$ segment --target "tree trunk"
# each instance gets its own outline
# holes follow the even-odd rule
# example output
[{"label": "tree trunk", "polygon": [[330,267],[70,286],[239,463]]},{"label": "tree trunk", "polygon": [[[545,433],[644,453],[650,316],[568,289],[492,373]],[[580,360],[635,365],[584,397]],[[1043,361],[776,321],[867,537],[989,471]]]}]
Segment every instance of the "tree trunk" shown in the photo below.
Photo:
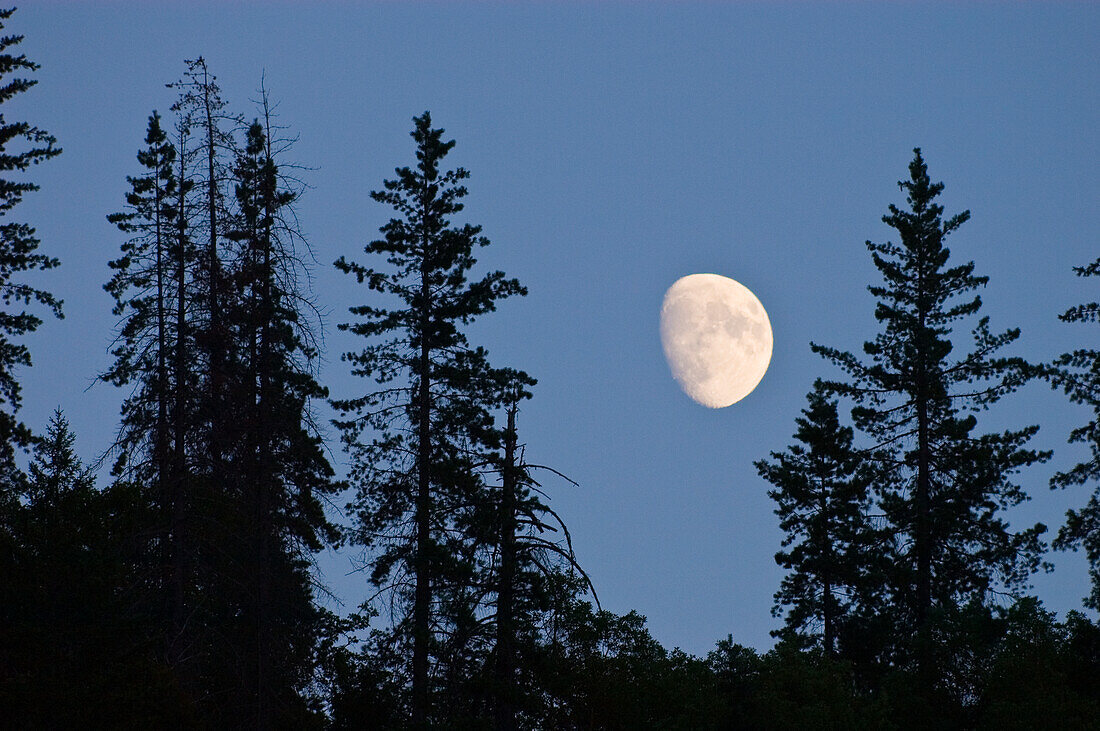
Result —
[{"label": "tree trunk", "polygon": [[928,356],[925,345],[926,337],[926,313],[923,299],[926,295],[924,277],[925,260],[921,256],[918,260],[918,310],[919,320],[917,357],[918,361],[915,405],[918,424],[917,447],[916,522],[915,548],[917,555],[916,619],[917,623],[917,652],[918,670],[923,688],[931,690],[932,665],[930,628],[928,624],[931,605],[931,536],[929,495],[931,482],[930,463]]},{"label": "tree trunk", "polygon": [[181,129],[180,138],[180,165],[178,211],[178,246],[176,268],[176,324],[174,418],[174,451],[171,498],[170,502],[172,551],[169,662],[172,666],[178,665],[185,617],[184,592],[186,570],[185,515],[183,496],[185,476],[187,472],[185,440],[186,433],[187,390],[186,315],[186,261],[187,257],[186,210],[186,137]]},{"label": "tree trunk", "polygon": [[[272,472],[273,455],[268,427],[276,417],[273,413],[270,389],[272,362],[271,326],[274,315],[271,259],[274,182],[261,177],[260,182],[263,201],[264,223],[257,235],[261,248],[262,265],[259,269],[258,307],[259,327],[253,327],[252,356],[256,374],[250,381],[257,390],[255,403],[256,417],[251,426],[255,436],[255,451],[256,467],[254,472],[257,483],[257,515],[259,574],[257,625],[257,687],[259,706],[257,717],[258,728],[272,727],[271,687],[271,649],[272,635],[267,607],[271,599],[271,584],[274,573],[271,562],[276,538],[272,512],[275,484]],[[269,156],[263,169],[266,175]]]},{"label": "tree trunk", "polygon": [[508,421],[505,436],[505,453],[502,474],[501,566],[497,606],[497,652],[496,683],[497,690],[496,717],[496,728],[500,731],[511,731],[515,730],[514,687],[514,608],[513,604],[516,556],[516,522],[515,518],[517,485],[516,452],[517,439],[515,423],[519,400],[510,403],[507,414]]},{"label": "tree trunk", "polygon": [[822,513],[822,522],[826,529],[822,533],[822,552],[824,563],[822,575],[823,593],[823,626],[824,631],[823,642],[826,655],[830,657],[834,656],[835,615],[832,578],[833,574],[834,556],[832,540],[836,536],[830,521],[828,497],[828,490],[832,487],[823,479],[821,484],[820,497],[820,509]]},{"label": "tree trunk", "polygon": [[168,402],[170,397],[167,376],[167,315],[165,301],[165,268],[167,264],[164,257],[165,232],[162,225],[163,192],[161,186],[162,161],[160,155],[156,158],[155,191],[156,298],[157,340],[158,344],[157,363],[157,417],[154,431],[156,484],[157,496],[163,512],[161,525],[160,560],[161,571],[167,574],[169,585],[171,581],[172,563],[171,536],[171,512],[166,508],[172,504],[168,458]]},{"label": "tree trunk", "polygon": [[[422,302],[419,363],[417,485],[416,508],[416,530],[413,668],[413,725],[418,728],[426,726],[429,706],[428,687],[428,647],[430,636],[430,487],[431,427],[430,412],[430,365],[429,334],[431,311],[429,304],[430,290],[428,276],[428,235],[426,227],[423,239],[423,260],[421,272],[421,292]],[[424,217],[427,218],[427,205],[423,205]]]},{"label": "tree trunk", "polygon": [[218,229],[218,219],[215,171],[214,123],[210,95],[210,84],[207,68],[203,62],[203,106],[206,122],[207,192],[209,232],[207,255],[208,276],[209,344],[210,411],[211,427],[209,443],[211,462],[216,474],[221,471],[222,439],[221,429],[218,420],[223,392],[223,364],[225,344],[222,331],[222,320],[220,316],[220,291],[221,281],[220,260],[217,247]]}]

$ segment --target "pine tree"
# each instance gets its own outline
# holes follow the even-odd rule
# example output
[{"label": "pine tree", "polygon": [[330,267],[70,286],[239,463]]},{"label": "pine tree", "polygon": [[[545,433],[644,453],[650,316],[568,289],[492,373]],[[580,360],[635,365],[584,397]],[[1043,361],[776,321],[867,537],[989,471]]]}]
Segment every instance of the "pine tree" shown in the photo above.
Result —
[{"label": "pine tree", "polygon": [[818,637],[827,656],[836,653],[837,630],[857,603],[868,573],[874,569],[877,538],[870,519],[872,473],[853,445],[853,429],[840,424],[836,402],[830,401],[817,389],[808,394],[808,406],[796,420],[798,444],[755,463],[758,473],[775,487],[768,495],[777,502],[776,513],[786,534],[782,544],[786,550],[776,553],[776,562],[788,572],[776,594],[775,614],[787,606],[784,630],[773,634],[788,639],[806,638],[816,644]]},{"label": "pine tree", "polygon": [[[371,572],[374,585],[394,588],[401,611],[395,626],[400,642],[411,645],[412,721],[419,726],[430,721],[430,658],[438,644],[438,626],[464,602],[465,577],[472,575],[472,554],[461,531],[451,531],[476,504],[480,482],[475,468],[481,440],[491,425],[489,395],[500,390],[484,349],[470,347],[462,328],[481,315],[494,310],[497,300],[526,292],[517,282],[496,271],[472,283],[467,278],[476,261],[473,249],[490,244],[476,225],[452,225],[450,217],[462,211],[467,171],[460,168],[441,173],[440,164],[455,143],[442,141],[443,129],[432,129],[430,114],[414,117],[417,167],[402,167],[372,198],[393,208],[397,215],[380,229],[384,237],[365,246],[368,256],[386,259],[390,271],[339,259],[335,266],[400,305],[394,309],[369,303],[349,309],[360,320],[339,327],[372,340],[364,350],[343,355],[355,375],[374,379],[381,387],[361,397],[333,401],[342,416],[336,423],[353,458],[352,477],[358,484],[354,510],[360,542],[379,551]],[[371,439],[365,443],[359,438],[366,431]]]},{"label": "pine tree", "polygon": [[109,264],[116,273],[104,288],[115,298],[114,314],[122,319],[113,353],[115,361],[102,378],[118,386],[133,386],[133,392],[122,407],[123,422],[119,440],[121,469],[132,458],[136,458],[137,480],[148,479],[156,485],[159,500],[164,502],[169,478],[169,413],[172,407],[169,374],[169,362],[173,348],[171,306],[175,269],[170,255],[176,223],[176,200],[178,183],[173,170],[177,154],[161,124],[160,115],[154,111],[149,120],[144,149],[137,154],[138,161],[147,171],[145,175],[127,178],[132,190],[126,195],[128,211],[109,215],[107,219],[132,237],[121,245],[122,256]]},{"label": "pine tree", "polygon": [[248,691],[257,727],[285,724],[292,719],[293,702],[309,682],[312,656],[321,618],[313,607],[309,571],[311,553],[335,538],[320,501],[337,489],[333,474],[311,419],[310,402],[328,395],[314,378],[316,336],[307,323],[308,293],[302,290],[304,240],[294,223],[293,206],[299,192],[285,186],[272,146],[270,110],[265,92],[262,99],[263,122],[252,122],[234,168],[238,211],[227,237],[241,248],[231,279],[236,306],[230,319],[240,356],[229,399],[238,417],[230,435],[230,457],[236,477],[243,535],[240,583],[247,588],[241,615],[249,641],[245,671],[251,680]]},{"label": "pine tree", "polygon": [[170,666],[206,724],[219,725],[243,715],[240,705],[246,703],[239,663],[242,656],[240,628],[236,626],[241,610],[240,588],[241,558],[236,546],[242,533],[237,484],[225,449],[230,448],[232,428],[239,417],[229,399],[237,351],[229,318],[236,302],[227,273],[227,259],[232,263],[235,251],[226,237],[230,212],[227,193],[237,146],[233,133],[238,127],[238,118],[230,114],[204,58],[187,62],[182,80],[168,85],[180,94],[171,109],[177,119],[173,139],[177,152],[176,232],[171,257],[175,270],[174,314],[175,338],[172,362],[172,477],[168,499],[170,550],[165,641]]},{"label": "pine tree", "polygon": [[945,240],[970,217],[967,211],[944,221],[943,208],[934,202],[944,185],[931,182],[919,148],[909,167],[910,179],[898,184],[907,193],[908,211],[892,206],[882,220],[898,232],[900,243],[866,243],[884,283],[868,288],[878,301],[875,313],[884,330],[863,347],[868,359],[815,344],[812,348],[845,371],[850,380],[825,383],[826,390],[854,400],[854,423],[871,440],[866,450],[882,479],[878,498],[894,537],[892,576],[882,578],[889,587],[892,614],[899,620],[898,637],[916,636],[916,656],[926,687],[932,683],[932,623],[934,616],[968,602],[988,604],[992,592],[1018,590],[1041,564],[1043,525],[1013,532],[1001,513],[1028,498],[1012,478],[1019,469],[1049,456],[1024,448],[1037,426],[1002,433],[976,434],[976,414],[1020,386],[1027,368],[1023,361],[996,355],[1019,337],[1018,329],[992,334],[985,316],[974,325],[972,350],[954,358],[952,334],[956,321],[975,316],[981,308],[980,297],[968,294],[985,285],[988,278],[975,275],[973,261],[951,266]]},{"label": "pine tree", "polygon": [[190,138],[186,147],[193,148],[194,166],[191,176],[202,199],[190,206],[191,216],[187,225],[190,230],[199,232],[203,239],[200,256],[202,275],[196,279],[195,345],[204,367],[202,397],[198,402],[198,412],[204,423],[203,469],[214,482],[218,481],[217,474],[224,469],[222,447],[228,442],[224,431],[231,417],[226,400],[232,354],[230,324],[225,317],[233,301],[226,275],[226,247],[224,239],[229,218],[227,189],[231,178],[230,167],[238,152],[234,133],[242,124],[240,118],[227,112],[227,105],[204,57],[188,60],[183,79],[168,86],[180,90],[180,97],[171,109],[179,115]]},{"label": "pine tree", "polygon": [[143,174],[129,177],[125,211],[107,216],[129,238],[122,244],[120,257],[109,263],[115,273],[104,288],[115,298],[114,314],[119,317],[119,329],[112,351],[114,362],[100,378],[131,391],[121,407],[121,424],[116,442],[118,454],[114,472],[128,485],[143,491],[142,500],[153,508],[146,515],[155,522],[141,529],[151,542],[144,570],[163,596],[162,645],[171,665],[179,667],[189,639],[185,630],[192,545],[187,517],[190,513],[188,440],[193,428],[191,397],[197,383],[189,355],[192,351],[192,279],[196,256],[189,237],[192,154],[185,149],[190,135],[184,121],[177,121],[176,134],[183,155],[170,140],[156,111],[149,118],[144,148],[137,155]]},{"label": "pine tree", "polygon": [[[0,307],[0,469],[5,472],[5,483],[14,468],[15,449],[27,449],[31,442],[31,433],[15,416],[21,405],[21,389],[16,373],[19,367],[31,365],[30,350],[19,339],[41,326],[42,320],[28,307],[33,303],[43,306],[58,317],[62,316],[61,301],[48,292],[18,280],[18,276],[26,271],[51,269],[59,265],[58,259],[37,252],[39,243],[34,227],[7,219],[26,193],[38,190],[38,186],[22,177],[29,167],[53,158],[61,152],[54,137],[43,130],[23,121],[11,122],[0,115],[0,218],[4,219],[0,224]],[[0,37],[0,105],[33,87],[38,81],[21,76],[40,67],[22,54],[14,55],[14,48],[25,38],[19,34]],[[0,10],[0,29],[16,10],[12,9]],[[0,500],[10,500],[10,495]]]},{"label": "pine tree", "polygon": [[165,555],[162,563],[166,591],[165,654],[172,666],[179,667],[182,663],[187,613],[186,596],[193,565],[189,499],[194,479],[193,435],[196,431],[197,407],[194,395],[199,390],[200,378],[191,360],[196,353],[195,299],[198,293],[194,273],[197,254],[191,233],[194,206],[191,201],[194,185],[192,167],[197,151],[191,144],[191,123],[187,114],[179,114],[175,122],[174,133],[176,154],[175,223],[171,245],[168,251],[174,287],[168,294],[174,338],[171,348],[171,401],[170,425],[172,446],[169,461],[170,476],[161,507],[167,532]]},{"label": "pine tree", "polygon": [[4,590],[3,615],[3,674],[0,697],[8,696],[4,705],[9,722],[20,721],[30,727],[74,724],[92,699],[76,679],[91,671],[106,643],[99,636],[111,634],[108,628],[97,629],[111,614],[110,583],[117,577],[105,539],[106,522],[90,471],[84,468],[74,451],[74,437],[59,408],[34,448],[14,532],[21,549],[13,570],[5,573]]},{"label": "pine tree", "polygon": [[[1067,471],[1056,474],[1051,481],[1051,487],[1056,488],[1094,483],[1093,492],[1082,509],[1068,511],[1066,524],[1060,529],[1054,545],[1061,550],[1084,548],[1090,566],[1091,590],[1085,601],[1086,606],[1100,610],[1100,350],[1093,348],[1082,348],[1060,355],[1051,365],[1040,370],[1054,387],[1063,390],[1072,402],[1093,408],[1094,418],[1071,432],[1069,442],[1088,444],[1091,458],[1079,463]],[[1060,316],[1061,321],[1080,323],[1100,323],[1100,303],[1093,302],[1072,307]],[[1084,277],[1100,276],[1100,258],[1087,266],[1074,268],[1076,275]]]},{"label": "pine tree", "polygon": [[[27,574],[26,568],[33,565],[34,553],[21,534],[28,512],[20,502],[27,487],[26,477],[16,463],[16,451],[29,449],[34,443],[30,429],[16,417],[22,403],[18,369],[31,365],[31,353],[22,338],[43,324],[35,309],[44,308],[61,318],[61,301],[48,292],[19,279],[27,271],[54,269],[59,263],[57,259],[37,252],[39,244],[34,227],[10,219],[12,211],[27,194],[39,188],[24,177],[30,166],[49,160],[62,152],[51,134],[25,121],[10,121],[0,112],[0,478],[0,576],[4,577],[0,582],[0,667],[6,668],[0,681],[0,706],[9,707],[4,701],[20,701],[21,693],[12,686],[20,682],[17,669],[28,659],[21,645],[20,610],[28,605],[22,589],[34,585],[33,570]],[[40,66],[14,51],[24,36],[10,35],[0,37],[0,106],[33,87],[38,82],[26,77]],[[0,28],[4,27],[16,10],[0,10]]]},{"label": "pine tree", "polygon": [[94,475],[84,467],[74,451],[75,438],[62,411],[58,407],[52,416],[44,436],[36,447],[34,458],[29,466],[26,499],[29,506],[46,506],[55,503],[70,494],[85,494],[94,489]]},{"label": "pine tree", "polygon": [[[320,501],[337,488],[309,407],[328,393],[314,380],[318,335],[309,320],[310,301],[303,255],[309,251],[296,227],[292,204],[297,196],[276,163],[266,93],[263,100],[264,124],[252,124],[241,149],[224,126],[231,118],[202,59],[189,63],[177,103],[173,145],[154,112],[140,160],[147,173],[130,179],[127,211],[109,218],[130,235],[107,288],[115,297],[121,328],[107,380],[134,388],[123,407],[120,470],[161,520],[142,529],[159,540],[159,558],[147,558],[145,570],[166,600],[163,618],[164,656],[199,717],[213,726],[247,720],[258,727],[299,725],[310,713],[305,702],[322,615],[313,604],[310,554],[335,537]],[[223,191],[234,187],[233,208]]]}]

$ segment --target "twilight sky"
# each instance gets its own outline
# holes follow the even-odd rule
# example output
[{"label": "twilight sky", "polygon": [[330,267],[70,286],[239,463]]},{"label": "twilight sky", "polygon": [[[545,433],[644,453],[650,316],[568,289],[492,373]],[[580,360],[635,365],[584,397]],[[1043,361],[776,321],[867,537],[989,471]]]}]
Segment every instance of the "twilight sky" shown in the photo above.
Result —
[{"label": "twilight sky", "polygon": [[[1043,360],[1095,337],[1094,328],[1060,324],[1055,315],[1095,295],[1070,270],[1096,258],[1100,105],[1100,6],[1087,3],[525,3],[43,2],[20,9],[4,32],[26,34],[21,50],[42,66],[37,87],[3,109],[8,120],[25,119],[54,133],[66,152],[32,173],[42,189],[16,209],[16,219],[37,226],[44,252],[61,257],[64,267],[37,279],[66,301],[66,320],[48,323],[29,340],[36,366],[24,374],[26,423],[41,429],[56,405],[66,409],[86,461],[103,452],[112,439],[121,394],[92,378],[106,367],[114,322],[103,286],[123,238],[104,218],[120,207],[151,110],[167,113],[186,59],[205,55],[232,108],[249,116],[262,73],[283,121],[301,136],[293,157],[313,169],[298,212],[316,255],[316,292],[328,315],[322,379],[336,397],[359,394],[370,384],[350,377],[338,354],[360,345],[334,327],[370,293],[330,266],[342,254],[356,259],[390,212],[367,197],[396,166],[412,163],[411,117],[427,109],[458,145],[447,161],[471,170],[466,213],[494,243],[480,253],[482,266],[502,269],[530,287],[527,299],[507,301],[472,330],[471,341],[487,345],[495,363],[523,368],[540,380],[518,423],[532,461],[550,465],[581,483],[545,482],[608,609],[640,611],[663,644],[703,654],[725,635],[761,649],[772,646],[770,606],[781,575],[772,558],[782,537],[753,461],[787,445],[814,378],[839,375],[809,351],[809,340],[857,351],[877,330],[867,286],[878,279],[863,242],[890,238],[880,216],[903,199],[897,188],[916,145],[922,148],[948,214],[969,208],[973,217],[950,241],[954,261],[973,260],[990,281],[982,295],[993,329],[1023,328],[1015,354]],[[767,308],[776,340],[770,369],[752,395],[725,410],[706,410],[683,395],[664,363],[657,326],[661,297],[673,280],[696,271],[723,274],[748,286]],[[1054,460],[1019,476],[1034,500],[1009,514],[1013,523],[1059,525],[1067,508],[1085,503],[1085,490],[1051,493],[1048,476],[1085,455],[1064,438],[1086,413],[1035,383],[979,418],[984,431],[1040,423],[1036,446],[1056,449]],[[1052,610],[1078,609],[1087,584],[1083,556],[1053,554],[1056,572],[1035,577],[1035,590]],[[363,575],[350,574],[352,554],[328,554],[320,560],[325,580],[350,608],[368,594]]]}]

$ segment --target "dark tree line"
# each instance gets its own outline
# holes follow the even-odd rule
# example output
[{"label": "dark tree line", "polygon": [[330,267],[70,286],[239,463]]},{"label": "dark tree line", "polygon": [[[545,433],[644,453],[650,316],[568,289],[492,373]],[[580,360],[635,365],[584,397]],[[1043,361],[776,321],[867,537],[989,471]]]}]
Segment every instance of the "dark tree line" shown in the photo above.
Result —
[{"label": "dark tree line", "polygon": [[[1097,353],[1084,350],[1062,356],[1051,365],[1035,364],[999,353],[1019,337],[1019,329],[993,333],[976,291],[987,284],[972,262],[954,263],[945,240],[969,219],[969,211],[945,219],[937,198],[944,184],[932,182],[919,148],[900,187],[906,194],[906,209],[891,205],[883,221],[897,232],[899,242],[866,243],[883,282],[871,286],[881,332],[863,345],[863,357],[812,343],[812,349],[844,372],[846,380],[818,380],[798,424],[796,445],[757,463],[758,472],[771,483],[788,549],[775,557],[789,572],[776,596],[776,613],[784,615],[785,627],[775,635],[791,647],[820,647],[827,659],[847,664],[854,684],[868,699],[886,695],[894,682],[894,708],[910,713],[909,726],[972,726],[981,715],[989,667],[1005,640],[1005,617],[1049,618],[1026,594],[1029,578],[1046,564],[1043,523],[1021,529],[1009,525],[1004,512],[1029,498],[1015,477],[1025,468],[1051,456],[1026,447],[1038,425],[981,434],[978,416],[1036,375],[1044,375],[1078,401],[1089,403],[1089,380],[1095,381]],[[1071,511],[1056,543],[1095,549],[1096,529],[1088,523],[1092,503],[1082,511]],[[1088,482],[1092,465],[1088,462],[1054,478],[1053,485]],[[1062,316],[1069,320],[1095,318],[1095,305],[1085,305]],[[850,402],[853,428],[840,421],[836,396]],[[1074,714],[1095,708],[1096,693],[1075,699]],[[970,346],[964,350],[954,332],[960,324],[970,327]],[[1089,441],[1093,423],[1073,432],[1072,441]],[[1069,624],[1087,626],[1083,616],[1074,615]]]},{"label": "dark tree line", "polygon": [[[775,559],[787,572],[776,594],[777,646],[762,655],[727,638],[704,659],[660,646],[636,611],[620,616],[601,609],[546,487],[570,479],[528,459],[519,419],[537,381],[470,341],[470,324],[526,291],[520,282],[477,262],[491,242],[465,215],[467,170],[445,163],[454,146],[426,113],[413,119],[414,159],[369,196],[391,213],[359,263],[343,256],[334,265],[365,287],[342,329],[362,339],[343,359],[364,388],[329,400],[350,465],[346,482],[337,479],[316,414],[330,394],[316,378],[322,327],[310,287],[311,253],[294,211],[304,190],[265,88],[249,116],[232,112],[204,58],[188,61],[166,116],[151,112],[121,209],[107,218],[117,231],[107,284],[119,323],[102,380],[124,390],[108,484],[75,454],[75,437],[59,408],[41,435],[19,422],[19,370],[32,364],[25,339],[61,301],[19,279],[26,271],[55,268],[28,224],[8,221],[22,196],[37,189],[23,173],[61,152],[52,136],[28,123],[0,120],[0,703],[4,723],[15,728],[486,728],[511,729],[1094,728],[1100,715],[1100,626],[1076,611],[1060,621],[1027,592],[1029,577],[1045,565],[1044,525],[1015,529],[1004,513],[1028,497],[1017,476],[1049,455],[1027,448],[1036,425],[991,434],[978,428],[983,410],[1038,377],[1100,414],[1096,349],[1081,349],[1035,365],[1004,354],[1020,332],[993,332],[974,292],[987,284],[971,262],[957,263],[944,244],[970,214],[945,218],[919,149],[901,186],[908,200],[884,217],[899,242],[867,245],[883,280],[872,286],[880,329],[857,355],[813,344],[844,376],[816,381],[789,447],[758,462],[786,537]],[[1092,486],[1093,492],[1056,533],[1054,547],[1086,550],[1093,583],[1084,604],[1100,604],[1100,442],[1095,418],[1069,435],[1091,448],[1091,458],[1052,479],[1052,487]],[[364,553],[364,603],[348,617],[326,610],[313,558],[325,546],[353,546]],[[32,87],[35,63],[13,53],[21,37],[0,37],[0,104]],[[1096,323],[1095,302],[1065,312],[1066,322]],[[1096,276],[1098,261],[1076,273]]]}]

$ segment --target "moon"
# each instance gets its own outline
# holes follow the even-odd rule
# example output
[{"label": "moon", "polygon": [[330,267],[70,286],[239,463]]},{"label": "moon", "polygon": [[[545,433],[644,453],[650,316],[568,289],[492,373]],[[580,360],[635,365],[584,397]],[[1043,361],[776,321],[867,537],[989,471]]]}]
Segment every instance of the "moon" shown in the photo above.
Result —
[{"label": "moon", "polygon": [[767,314],[759,299],[747,288],[731,278],[709,273],[698,273],[679,278],[665,293],[660,316],[660,330],[663,349],[673,376],[687,395],[701,405],[714,409],[730,406],[751,393],[763,377],[769,365],[773,347],[773,334]]}]

